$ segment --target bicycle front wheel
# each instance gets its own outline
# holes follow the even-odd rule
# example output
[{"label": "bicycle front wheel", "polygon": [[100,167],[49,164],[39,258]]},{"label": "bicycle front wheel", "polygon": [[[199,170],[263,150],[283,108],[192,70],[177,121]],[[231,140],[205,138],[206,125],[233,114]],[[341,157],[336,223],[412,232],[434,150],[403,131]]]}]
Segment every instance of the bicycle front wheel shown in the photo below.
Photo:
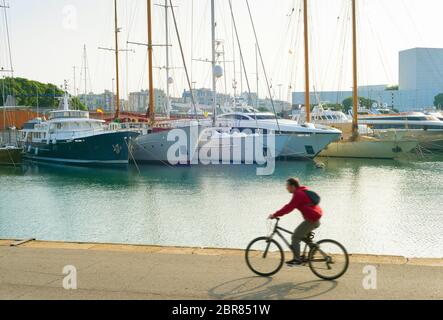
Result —
[{"label": "bicycle front wheel", "polygon": [[284,264],[284,252],[280,244],[276,241],[267,237],[262,237],[254,240],[249,244],[246,250],[246,262],[251,271],[256,274],[263,277],[270,277],[276,274],[280,271]]},{"label": "bicycle front wheel", "polygon": [[312,272],[321,279],[330,281],[335,280],[343,276],[347,272],[349,265],[349,257],[345,248],[339,242],[332,240],[322,240],[315,245],[312,249],[309,256],[309,266]]}]

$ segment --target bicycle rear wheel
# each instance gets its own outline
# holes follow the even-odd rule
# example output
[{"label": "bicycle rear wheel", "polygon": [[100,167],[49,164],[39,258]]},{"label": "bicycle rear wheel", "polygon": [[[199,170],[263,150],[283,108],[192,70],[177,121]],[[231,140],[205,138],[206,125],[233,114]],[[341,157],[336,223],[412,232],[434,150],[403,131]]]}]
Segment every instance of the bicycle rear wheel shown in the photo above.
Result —
[{"label": "bicycle rear wheel", "polygon": [[247,247],[245,256],[247,264],[251,271],[256,274],[263,277],[269,277],[274,275],[280,271],[284,264],[284,252],[280,244],[276,241],[267,237],[261,237],[252,241]]},{"label": "bicycle rear wheel", "polygon": [[309,266],[311,270],[315,275],[324,280],[335,280],[343,276],[347,272],[349,265],[349,257],[345,248],[339,242],[332,240],[322,240],[313,247],[309,255]]}]

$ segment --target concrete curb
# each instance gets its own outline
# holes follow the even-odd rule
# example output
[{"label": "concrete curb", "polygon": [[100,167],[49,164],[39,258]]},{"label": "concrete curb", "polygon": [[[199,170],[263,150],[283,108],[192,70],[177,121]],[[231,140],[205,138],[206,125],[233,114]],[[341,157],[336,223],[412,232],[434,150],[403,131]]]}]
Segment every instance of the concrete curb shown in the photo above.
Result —
[{"label": "concrete curb", "polygon": [[[117,244],[97,243],[79,243],[69,242],[47,241],[29,241],[17,246],[17,242],[21,240],[0,240],[0,246],[11,246],[15,244],[17,248],[49,249],[58,250],[77,250],[100,251],[115,252],[138,253],[159,254],[182,255],[195,255],[218,256],[233,256],[244,257],[244,250],[236,249],[201,248],[183,247],[170,247],[143,245]],[[377,255],[357,254],[350,254],[352,264],[353,263],[370,264],[428,266],[431,267],[443,267],[443,258],[408,258],[400,256]]]}]

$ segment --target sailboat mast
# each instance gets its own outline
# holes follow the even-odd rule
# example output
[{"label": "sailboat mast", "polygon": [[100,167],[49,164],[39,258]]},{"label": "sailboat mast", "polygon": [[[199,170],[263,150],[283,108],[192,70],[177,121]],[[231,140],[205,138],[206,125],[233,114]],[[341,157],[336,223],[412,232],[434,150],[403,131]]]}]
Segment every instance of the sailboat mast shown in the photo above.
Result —
[{"label": "sailboat mast", "polygon": [[153,55],[152,32],[152,0],[147,0],[147,7],[148,29],[148,52],[149,68],[148,72],[149,76],[149,101],[148,116],[151,122],[155,122],[155,114],[154,95],[153,72]]},{"label": "sailboat mast", "polygon": [[256,42],[255,46],[256,64],[256,89],[257,93],[256,102],[256,108],[258,111],[259,107],[259,80],[260,82],[259,73],[259,64],[258,49],[258,45]]},{"label": "sailboat mast", "polygon": [[169,70],[170,72],[169,57],[169,27],[168,10],[169,6],[168,4],[168,0],[165,0],[165,22],[166,44],[166,101],[167,107],[166,105],[167,117],[169,120],[170,116],[171,109],[170,96],[170,87],[169,89],[170,81],[170,77]]},{"label": "sailboat mast", "polygon": [[84,70],[84,93],[85,101],[87,101],[87,66],[87,56],[86,45],[85,43],[83,50]]},{"label": "sailboat mast", "polygon": [[211,20],[212,42],[212,64],[213,96],[213,124],[215,127],[216,121],[216,107],[217,103],[216,98],[217,98],[216,77],[215,71],[216,65],[216,41],[215,36],[216,38],[215,31],[216,26],[215,17],[215,0],[211,0]]},{"label": "sailboat mast", "polygon": [[5,87],[6,77],[3,77],[2,86],[2,93],[3,111],[3,129],[5,132],[7,127],[6,124],[6,104]]},{"label": "sailboat mast", "polygon": [[306,121],[309,122],[311,121],[310,98],[310,92],[309,61],[309,31],[308,26],[309,28],[308,21],[308,0],[304,0],[304,29],[305,63],[305,97],[306,117]]},{"label": "sailboat mast", "polygon": [[356,9],[356,0],[352,0],[352,12],[353,44],[353,133],[358,135],[358,106],[359,102],[358,95],[358,72],[357,49],[357,32]]},{"label": "sailboat mast", "polygon": [[120,99],[119,80],[119,50],[118,35],[119,31],[118,24],[118,15],[117,0],[114,0],[115,18],[115,50],[116,70],[116,106],[115,119],[118,119],[120,116]]}]

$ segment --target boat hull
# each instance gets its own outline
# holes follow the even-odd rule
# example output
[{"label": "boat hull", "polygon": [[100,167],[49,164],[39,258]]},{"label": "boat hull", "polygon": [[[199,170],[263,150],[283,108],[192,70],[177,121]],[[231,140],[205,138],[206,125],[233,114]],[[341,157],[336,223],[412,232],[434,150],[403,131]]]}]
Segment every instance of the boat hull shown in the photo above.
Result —
[{"label": "boat hull", "polygon": [[202,129],[199,125],[191,125],[178,128],[158,131],[139,136],[135,141],[133,145],[134,149],[133,153],[134,159],[137,163],[168,163],[175,164],[168,154],[173,146],[177,143],[177,139],[176,135],[179,134],[182,138],[186,139],[186,147],[180,149],[180,158],[186,158],[186,161],[181,161],[180,163],[185,162],[189,163],[198,146],[199,134]]},{"label": "boat hull", "polygon": [[[240,135],[231,134],[214,139],[206,137],[212,130],[217,130],[217,128],[212,128],[205,125],[196,125],[180,128],[176,128],[182,131],[187,143],[186,147],[180,150],[180,156],[177,157],[175,153],[171,160],[170,153],[172,146],[178,142],[170,137],[172,129],[143,135],[137,138],[134,144],[134,158],[137,163],[165,163],[173,165],[178,164],[176,159],[180,158],[179,164],[198,164],[212,162],[222,163],[239,162],[256,162],[256,155],[255,151],[256,135]],[[275,147],[266,145],[268,139],[265,139],[262,152],[273,158],[281,156],[283,150],[287,144],[289,137],[288,135],[275,135]]]},{"label": "boat hull", "polygon": [[378,140],[372,141],[342,141],[331,143],[325,150],[320,153],[321,157],[351,158],[381,159],[396,159],[406,155],[416,148],[418,145],[418,141],[388,141]]},{"label": "boat hull", "polygon": [[200,141],[199,150],[199,157],[198,159],[200,163],[215,164],[234,164],[239,163],[252,164],[256,163],[260,164],[268,162],[269,158],[273,159],[281,157],[291,135],[282,134],[261,136],[257,134],[240,134],[236,135],[231,133],[231,134],[215,138],[211,138],[206,141]]},{"label": "boat hull", "polygon": [[0,148],[0,166],[13,166],[20,165],[22,162],[22,149],[20,148],[11,148],[7,147],[5,148]]},{"label": "boat hull", "polygon": [[126,166],[129,164],[131,144],[138,134],[133,132],[117,131],[79,138],[72,140],[62,140],[48,143],[26,143],[24,147],[25,151],[25,157],[30,160],[38,162],[42,162],[81,166]]},{"label": "boat hull", "polygon": [[[429,130],[392,130],[392,136],[400,137],[401,139],[418,140],[420,147],[426,150],[433,152],[443,152],[443,131]],[[386,136],[385,131],[376,130],[378,131],[374,131],[381,136]]]},{"label": "boat hull", "polygon": [[441,140],[437,140],[425,141],[421,143],[420,144],[421,147],[432,152],[439,152],[439,153],[443,152],[443,139],[439,139]]},{"label": "boat hull", "polygon": [[296,159],[312,159],[316,157],[329,145],[333,142],[341,139],[341,133],[333,134],[314,134],[290,134],[285,147],[282,152],[281,156],[284,157]]}]

